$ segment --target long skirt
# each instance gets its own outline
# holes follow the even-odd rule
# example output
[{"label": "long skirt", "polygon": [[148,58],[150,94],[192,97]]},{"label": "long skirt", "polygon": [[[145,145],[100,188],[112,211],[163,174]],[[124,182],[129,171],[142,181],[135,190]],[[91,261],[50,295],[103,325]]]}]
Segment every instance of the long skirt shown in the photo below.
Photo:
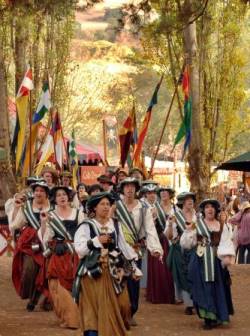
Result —
[{"label": "long skirt", "polygon": [[200,318],[213,320],[218,322],[225,323],[229,322],[229,315],[232,315],[234,313],[231,294],[231,281],[229,272],[226,268],[222,268],[220,260],[215,256],[215,282],[205,282],[204,272],[203,257],[198,257],[194,250],[190,259],[188,271],[188,275],[191,286],[191,294],[193,301],[195,307]]},{"label": "long skirt", "polygon": [[168,254],[169,248],[168,241],[164,234],[161,234],[159,238],[164,252],[163,258],[163,262],[159,261],[157,258],[153,257],[149,254],[148,257],[148,268],[147,289],[146,296],[147,300],[155,304],[173,304],[175,301],[175,293],[172,275],[167,265],[166,260]]},{"label": "long skirt", "polygon": [[127,291],[125,291],[118,296],[115,292],[110,274],[108,268],[103,268],[101,276],[97,279],[92,279],[87,275],[84,276],[81,281],[81,290],[79,302],[80,317],[81,327],[83,332],[92,331],[96,331],[101,336],[123,336],[127,335],[126,327],[125,326],[127,317],[130,311],[130,305]]},{"label": "long skirt", "polygon": [[53,308],[55,312],[61,323],[61,327],[76,329],[80,327],[79,317],[79,313],[78,308],[76,304],[73,300],[71,293],[63,287],[60,283],[58,279],[49,279],[49,289],[51,297],[53,304]]},{"label": "long skirt", "polygon": [[61,322],[61,327],[76,329],[80,327],[79,316],[79,311],[77,306],[72,297],[71,293],[73,281],[78,260],[77,255],[73,255],[68,252],[61,256],[53,254],[50,259],[48,265],[47,276],[49,280],[49,288],[51,297],[53,304],[53,308],[56,314]]},{"label": "long skirt", "polygon": [[37,236],[37,231],[31,227],[27,226],[22,230],[21,234],[18,239],[15,247],[14,256],[12,266],[12,278],[14,286],[19,296],[23,299],[27,299],[29,298],[32,303],[36,304],[39,298],[42,293],[47,297],[49,296],[48,285],[46,279],[46,274],[45,259],[43,256],[41,251],[35,252],[32,249],[32,244],[38,244],[39,240]]}]

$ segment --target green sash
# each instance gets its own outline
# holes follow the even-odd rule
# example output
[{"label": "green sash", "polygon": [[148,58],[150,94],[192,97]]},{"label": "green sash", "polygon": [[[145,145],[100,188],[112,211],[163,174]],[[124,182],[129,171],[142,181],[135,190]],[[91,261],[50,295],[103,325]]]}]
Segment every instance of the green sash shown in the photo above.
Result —
[{"label": "green sash", "polygon": [[179,229],[182,234],[186,228],[186,221],[185,217],[184,217],[182,212],[179,208],[175,207],[174,209],[175,213],[175,215],[177,226]]},{"label": "green sash", "polygon": [[38,230],[40,227],[40,223],[35,216],[33,211],[32,204],[32,200],[27,200],[25,203],[23,210],[23,212],[29,224],[36,230]]},{"label": "green sash", "polygon": [[166,226],[166,216],[164,211],[158,201],[157,202],[156,200],[155,205],[157,211],[157,215],[158,221],[161,227],[161,228],[163,232]]},{"label": "green sash", "polygon": [[[80,291],[82,290],[81,285],[81,279],[86,273],[91,277],[88,271],[88,264],[95,262],[98,268],[98,263],[101,253],[99,249],[95,249],[89,252],[91,253],[80,260],[73,285],[72,290],[72,295],[74,300],[78,305],[79,301]],[[117,256],[112,255],[112,251],[109,254],[109,269],[114,289],[117,294],[121,293],[123,288],[121,284],[116,280],[118,279],[117,274],[117,260],[118,262]],[[100,232],[94,221],[89,219],[83,221],[81,225],[86,224],[92,227],[92,232],[96,235],[94,236],[99,236]]]},{"label": "green sash", "polygon": [[119,220],[122,224],[124,235],[126,239],[127,242],[132,245],[138,242],[139,240],[139,236],[136,228],[135,223],[133,218],[129,212],[125,204],[120,200],[119,199],[116,203],[116,213]]},{"label": "green sash", "polygon": [[204,268],[205,280],[207,282],[213,281],[215,280],[214,259],[214,251],[212,246],[211,245],[211,236],[209,231],[202,217],[198,217],[197,220],[197,225],[196,227],[198,235],[205,237],[207,241],[204,247],[204,253],[202,257],[203,259]]},{"label": "green sash", "polygon": [[[68,240],[73,241],[73,237],[71,235],[66,229],[63,223],[56,213],[53,210],[50,214],[49,224],[54,231],[61,236],[64,237],[65,240]],[[72,243],[71,242],[67,242],[66,245],[68,246],[69,250],[73,255],[74,252],[74,247]],[[78,219],[78,215],[79,211],[77,211],[77,217]]]}]

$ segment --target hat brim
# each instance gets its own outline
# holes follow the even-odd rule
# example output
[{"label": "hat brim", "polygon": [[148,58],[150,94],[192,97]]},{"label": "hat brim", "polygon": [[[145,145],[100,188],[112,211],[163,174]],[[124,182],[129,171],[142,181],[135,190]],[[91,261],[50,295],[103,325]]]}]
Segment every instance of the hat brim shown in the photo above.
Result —
[{"label": "hat brim", "polygon": [[57,172],[57,171],[52,168],[44,168],[41,172],[41,176],[44,176],[42,175],[48,172],[52,174],[55,178],[58,178],[59,176]]},{"label": "hat brim", "polygon": [[37,187],[41,187],[42,188],[48,193],[49,193],[49,187],[46,185],[44,185],[40,183],[34,183],[30,185],[31,189],[34,191]]},{"label": "hat brim", "polygon": [[175,194],[175,190],[171,188],[159,188],[158,187],[157,192],[159,195],[162,191],[166,191],[170,193],[168,194],[174,195]]},{"label": "hat brim", "polygon": [[70,197],[72,190],[71,191],[68,187],[64,186],[55,186],[54,188],[53,186],[52,193],[55,198],[55,196],[57,191],[60,190],[64,190],[68,195]]},{"label": "hat brim", "polygon": [[86,206],[88,210],[89,211],[93,210],[101,201],[102,199],[106,198],[110,201],[111,205],[115,202],[115,200],[111,193],[107,192],[101,192],[91,196],[90,197],[87,202]]},{"label": "hat brim", "polygon": [[213,206],[218,210],[220,209],[220,204],[217,200],[213,199],[208,199],[203,201],[202,201],[199,206],[200,209],[203,210],[204,210],[204,209],[207,204],[211,204]]},{"label": "hat brim", "polygon": [[131,184],[135,185],[136,191],[137,192],[139,191],[141,187],[139,181],[131,181],[129,182],[124,180],[124,181],[121,182],[119,186],[119,187],[122,193],[123,191],[123,189],[125,185],[127,185]]},{"label": "hat brim", "polygon": [[184,194],[186,195],[181,195],[177,196],[177,201],[180,205],[181,204],[188,198],[192,198],[195,203],[196,199],[196,195],[194,193],[190,192],[188,193]]}]

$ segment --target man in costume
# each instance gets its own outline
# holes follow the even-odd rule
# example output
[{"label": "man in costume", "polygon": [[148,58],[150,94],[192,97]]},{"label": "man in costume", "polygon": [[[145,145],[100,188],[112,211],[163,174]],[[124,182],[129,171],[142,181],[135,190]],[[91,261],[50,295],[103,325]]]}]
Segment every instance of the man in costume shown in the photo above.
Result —
[{"label": "man in costume", "polygon": [[[145,247],[149,250],[152,256],[159,258],[164,254],[159,240],[150,209],[146,205],[136,198],[136,193],[140,188],[140,182],[134,178],[129,177],[120,182],[120,189],[123,195],[123,200],[118,200],[116,203],[116,214],[121,224],[126,241],[130,244],[139,255],[140,259],[137,263],[137,267],[141,268],[142,258],[142,252]],[[129,278],[128,281],[128,288],[131,305],[131,314],[132,316],[138,311],[139,295],[139,290],[140,286],[139,282]],[[131,325],[136,325],[136,322],[132,318]]]}]

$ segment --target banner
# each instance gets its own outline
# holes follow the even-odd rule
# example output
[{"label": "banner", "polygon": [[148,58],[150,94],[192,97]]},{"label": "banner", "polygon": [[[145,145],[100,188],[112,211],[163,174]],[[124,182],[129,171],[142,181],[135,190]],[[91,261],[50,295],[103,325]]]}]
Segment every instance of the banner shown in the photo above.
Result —
[{"label": "banner", "polygon": [[81,178],[81,182],[87,185],[95,184],[98,183],[97,179],[100,175],[105,174],[105,170],[106,170],[104,166],[81,166],[80,169]]},{"label": "banner", "polygon": [[103,130],[104,150],[105,160],[109,166],[119,166],[120,158],[120,151],[118,133],[117,121],[116,117],[112,116],[108,116],[103,119]]}]

